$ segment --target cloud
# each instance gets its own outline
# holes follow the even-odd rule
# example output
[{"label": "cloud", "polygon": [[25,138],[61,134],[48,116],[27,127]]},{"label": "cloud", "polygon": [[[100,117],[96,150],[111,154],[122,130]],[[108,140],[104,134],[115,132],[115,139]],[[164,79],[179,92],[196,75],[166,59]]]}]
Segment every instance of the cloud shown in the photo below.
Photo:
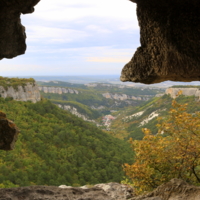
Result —
[{"label": "cloud", "polygon": [[85,31],[81,31],[70,29],[55,28],[42,26],[28,26],[28,32],[27,30],[28,40],[31,42],[35,42],[40,41],[48,43],[67,43],[75,41],[80,40],[89,36]]},{"label": "cloud", "polygon": [[131,59],[127,57],[122,58],[124,57],[119,58],[109,57],[89,57],[85,60],[88,62],[98,62],[113,63],[122,63],[129,62],[127,61]]},{"label": "cloud", "polygon": [[[135,12],[136,8],[135,5],[127,0],[103,0],[99,1],[89,0],[75,0],[71,1],[61,0],[42,0],[35,8],[35,12],[30,15],[24,15],[22,18],[22,24],[26,26],[27,40],[27,49],[26,54],[12,60],[4,60],[0,62],[1,69],[0,71],[2,75],[6,75],[10,74],[19,76],[24,74],[41,75],[56,75],[81,74],[94,74],[119,73],[124,64],[128,62],[132,56],[135,49],[138,43],[139,30]],[[137,42],[133,41],[136,37]]]},{"label": "cloud", "polygon": [[36,14],[38,18],[46,20],[57,21],[59,20],[64,21],[75,20],[80,19],[86,17],[102,17],[108,19],[114,18],[115,19],[130,19],[134,17],[136,18],[135,13],[135,11],[136,5],[127,0],[103,0],[99,1],[89,0],[85,0],[84,2],[81,0],[65,1],[67,0],[42,0],[36,7],[36,11],[35,16]]}]

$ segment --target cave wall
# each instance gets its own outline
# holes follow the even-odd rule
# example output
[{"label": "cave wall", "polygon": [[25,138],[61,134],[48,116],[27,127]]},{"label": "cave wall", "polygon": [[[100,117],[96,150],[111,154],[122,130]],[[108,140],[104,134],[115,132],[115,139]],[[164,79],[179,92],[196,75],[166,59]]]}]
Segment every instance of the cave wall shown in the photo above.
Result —
[{"label": "cave wall", "polygon": [[[25,27],[21,24],[20,15],[34,12],[34,6],[41,0],[0,0],[0,59],[7,58],[12,58],[25,53],[26,48],[26,44],[25,42],[26,38]],[[6,114],[0,111],[0,150],[11,150],[13,149],[19,133],[19,130],[15,124],[10,120],[6,118]]]},{"label": "cave wall", "polygon": [[25,39],[26,40],[25,28],[21,23],[20,17],[21,13],[25,14],[34,12],[34,6],[41,0],[0,0],[0,59],[5,58],[12,58],[25,53],[26,47]]},{"label": "cave wall", "polygon": [[147,84],[156,83],[168,80],[177,81],[200,81],[200,2],[197,0],[142,0],[130,0],[133,2],[137,3],[137,13],[140,30],[140,40],[141,46],[136,51],[130,62],[123,68],[121,76],[121,81],[128,81],[145,83]]}]

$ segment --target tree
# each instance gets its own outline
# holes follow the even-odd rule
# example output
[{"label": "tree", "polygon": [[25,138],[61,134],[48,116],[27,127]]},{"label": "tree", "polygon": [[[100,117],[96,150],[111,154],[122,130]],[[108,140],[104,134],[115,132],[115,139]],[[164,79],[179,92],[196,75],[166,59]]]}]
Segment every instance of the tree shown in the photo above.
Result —
[{"label": "tree", "polygon": [[131,179],[136,190],[139,193],[152,190],[161,184],[166,182],[173,178],[180,178],[188,182],[196,185],[200,184],[200,112],[190,114],[186,112],[187,104],[182,105],[178,104],[174,99],[172,103],[172,108],[169,113],[169,117],[166,119],[160,119],[161,123],[157,125],[159,129],[158,133],[154,136],[149,129],[142,129],[145,135],[143,140],[139,141],[135,140],[131,140],[132,147],[135,153],[135,161],[132,165],[124,164],[124,170],[127,176]]}]

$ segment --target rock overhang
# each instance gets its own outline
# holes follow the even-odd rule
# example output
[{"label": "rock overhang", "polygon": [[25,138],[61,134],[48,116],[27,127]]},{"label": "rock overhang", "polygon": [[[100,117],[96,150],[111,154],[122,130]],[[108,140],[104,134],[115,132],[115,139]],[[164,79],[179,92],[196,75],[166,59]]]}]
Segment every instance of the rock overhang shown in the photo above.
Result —
[{"label": "rock overhang", "polygon": [[200,81],[200,14],[199,16],[200,8],[200,2],[197,0],[160,0],[159,2],[156,0],[129,0],[137,4],[137,13],[140,30],[140,40],[141,46],[136,51],[131,61],[124,66],[121,75],[121,81],[141,82],[147,84],[158,83],[166,80],[187,82],[192,81]]},{"label": "rock overhang", "polygon": [[34,12],[34,6],[41,0],[0,0],[0,59],[7,58],[12,58],[25,53],[26,49],[26,44],[25,42],[26,38],[25,27],[21,24],[21,20],[20,18],[21,14],[25,14]]}]

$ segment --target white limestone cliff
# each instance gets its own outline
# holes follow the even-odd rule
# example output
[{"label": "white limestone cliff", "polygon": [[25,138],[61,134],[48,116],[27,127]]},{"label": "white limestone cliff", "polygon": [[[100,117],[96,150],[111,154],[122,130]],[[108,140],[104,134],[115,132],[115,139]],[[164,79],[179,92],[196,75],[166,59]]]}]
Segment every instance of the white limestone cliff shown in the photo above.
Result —
[{"label": "white limestone cliff", "polygon": [[44,92],[45,93],[53,93],[62,94],[66,93],[77,94],[79,93],[77,90],[69,88],[55,87],[50,87],[43,86],[39,87],[39,90]]},{"label": "white limestone cliff", "polygon": [[0,86],[0,96],[4,98],[10,97],[17,101],[33,101],[31,102],[35,103],[41,100],[41,97],[40,92],[38,88],[37,84],[33,83],[27,83],[23,86],[17,86],[15,89],[13,86],[9,86],[6,88],[2,86]]},{"label": "white limestone cliff", "polygon": [[134,100],[143,101],[147,101],[155,96],[153,95],[148,95],[138,96],[134,96],[123,94],[118,94],[114,93],[116,94],[106,93],[101,94],[103,95],[103,97],[111,99],[120,100],[120,101],[129,100]]},{"label": "white limestone cliff", "polygon": [[167,90],[166,88],[165,94],[169,94],[172,98],[176,98],[179,91],[183,92],[182,93],[182,95],[189,96],[194,96],[198,98],[200,101],[200,89],[198,88],[168,88]]}]

